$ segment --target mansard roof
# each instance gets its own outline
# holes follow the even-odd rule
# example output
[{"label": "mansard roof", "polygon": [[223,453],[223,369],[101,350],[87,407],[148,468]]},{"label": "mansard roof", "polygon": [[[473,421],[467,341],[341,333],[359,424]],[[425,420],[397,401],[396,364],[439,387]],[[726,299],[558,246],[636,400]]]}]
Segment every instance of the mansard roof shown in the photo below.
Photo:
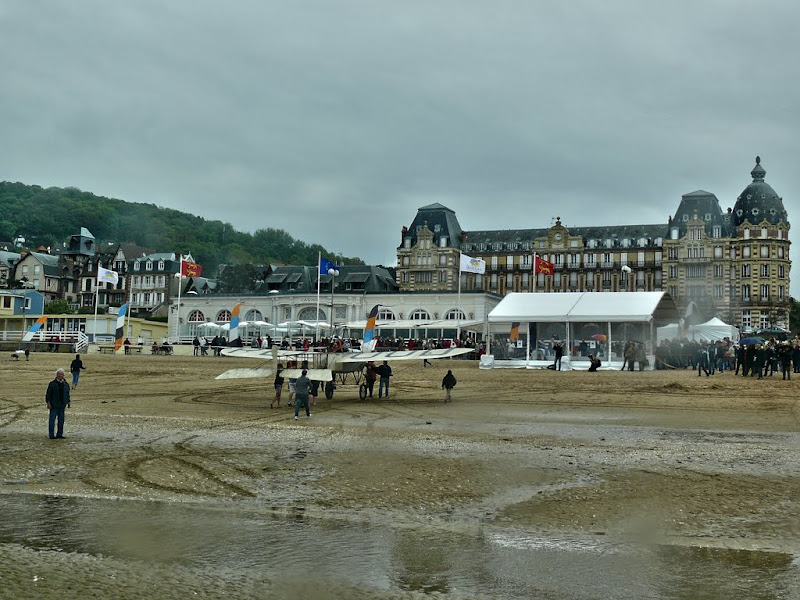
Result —
[{"label": "mansard roof", "polygon": [[[566,227],[569,236],[582,237],[585,246],[589,240],[596,240],[600,245],[605,240],[611,239],[616,241],[624,239],[634,240],[630,246],[638,246],[638,240],[643,238],[648,240],[647,245],[653,245],[655,240],[666,236],[667,224],[643,224],[636,225],[593,226],[587,227]],[[521,244],[532,243],[537,239],[548,237],[551,228],[546,228],[470,231],[466,232],[466,243],[461,245],[463,250],[467,251],[476,250],[478,244],[484,244],[483,252],[515,250],[520,248]]]},{"label": "mansard roof", "polygon": [[[282,265],[272,267],[270,274],[263,280],[266,285],[261,287],[258,293],[268,293],[273,290],[300,293],[317,293],[317,278],[319,277],[323,293],[330,293],[331,275],[318,275],[318,266],[300,266]],[[384,267],[378,266],[356,265],[338,265],[339,274],[335,279],[335,292],[347,291],[347,284],[363,284],[363,288],[358,289],[370,293],[395,291],[399,289],[391,272]]]},{"label": "mansard roof", "polygon": [[730,214],[721,210],[718,198],[712,193],[700,190],[683,195],[674,217],[669,224],[671,228],[677,227],[679,231],[679,237],[685,236],[688,228],[688,223],[696,217],[704,222],[704,229],[707,236],[712,236],[714,226],[721,226],[722,237],[730,237],[732,230]]},{"label": "mansard roof", "polygon": [[[416,245],[418,232],[425,224],[433,234],[433,244],[439,246],[442,235],[447,237],[447,246],[456,246],[460,244],[462,230],[454,211],[439,203],[435,203],[420,208],[410,226],[405,233],[405,237],[410,237],[412,246]],[[400,244],[403,245],[404,239]]]}]

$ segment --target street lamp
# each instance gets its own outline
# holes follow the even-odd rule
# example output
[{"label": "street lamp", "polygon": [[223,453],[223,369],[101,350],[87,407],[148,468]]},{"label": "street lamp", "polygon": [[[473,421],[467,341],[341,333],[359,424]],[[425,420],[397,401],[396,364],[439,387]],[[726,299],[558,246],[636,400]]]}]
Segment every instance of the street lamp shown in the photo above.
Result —
[{"label": "street lamp", "polygon": [[329,268],[328,273],[331,277],[331,312],[330,316],[331,332],[331,337],[333,337],[334,331],[334,295],[335,277],[339,275],[339,271],[334,268]]}]

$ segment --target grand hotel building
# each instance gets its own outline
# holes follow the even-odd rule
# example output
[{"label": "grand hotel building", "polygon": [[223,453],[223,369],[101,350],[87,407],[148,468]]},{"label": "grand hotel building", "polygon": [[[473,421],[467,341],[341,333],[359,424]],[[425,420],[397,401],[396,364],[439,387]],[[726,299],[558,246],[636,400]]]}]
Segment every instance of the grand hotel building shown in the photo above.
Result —
[{"label": "grand hotel building", "polygon": [[[466,231],[461,228],[454,211],[438,203],[420,208],[410,227],[403,227],[397,254],[397,282],[402,292],[457,292],[460,252],[486,260],[485,275],[461,274],[461,291],[485,291],[502,295],[513,292],[622,291],[667,291],[685,313],[694,313],[698,319],[716,317],[744,328],[788,327],[790,267],[789,250],[789,223],[782,199],[764,179],[766,173],[757,156],[751,182],[738,197],[733,207],[723,211],[714,194],[700,190],[683,195],[676,213],[666,223],[566,228],[557,217],[554,225],[544,228]],[[554,275],[533,274],[532,266],[534,253],[555,264]]]}]

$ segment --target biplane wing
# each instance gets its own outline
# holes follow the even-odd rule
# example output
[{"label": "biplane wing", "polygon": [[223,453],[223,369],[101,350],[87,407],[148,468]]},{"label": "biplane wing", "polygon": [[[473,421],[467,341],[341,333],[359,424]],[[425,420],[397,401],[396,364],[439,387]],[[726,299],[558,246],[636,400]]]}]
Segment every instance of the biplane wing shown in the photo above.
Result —
[{"label": "biplane wing", "polygon": [[229,347],[221,350],[221,355],[239,358],[249,358],[265,360],[274,360],[276,357],[278,360],[287,359],[293,359],[308,353],[301,350],[279,350],[241,347]]},{"label": "biplane wing", "polygon": [[336,360],[343,363],[365,363],[369,361],[379,362],[380,361],[399,361],[449,358],[473,352],[472,348],[449,348],[445,349],[431,349],[366,352],[362,352],[358,351],[336,355]]}]

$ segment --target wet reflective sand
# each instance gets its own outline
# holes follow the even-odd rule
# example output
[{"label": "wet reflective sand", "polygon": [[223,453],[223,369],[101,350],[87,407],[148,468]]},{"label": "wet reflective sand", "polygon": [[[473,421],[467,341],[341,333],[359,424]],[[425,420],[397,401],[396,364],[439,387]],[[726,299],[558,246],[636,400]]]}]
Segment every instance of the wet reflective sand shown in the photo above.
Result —
[{"label": "wet reflective sand", "polygon": [[[0,527],[0,597],[184,597],[411,598],[444,595],[455,598],[798,598],[798,441],[794,382],[744,380],[727,374],[701,379],[690,373],[567,373],[478,370],[474,364],[396,365],[391,401],[359,403],[353,386],[340,387],[333,401],[320,400],[311,420],[294,421],[288,409],[269,410],[270,382],[213,380],[233,360],[212,358],[91,356],[67,417],[66,441],[47,440],[43,392],[61,357],[34,354],[32,363],[0,363],[0,490],[4,518]],[[452,404],[443,405],[440,379],[452,367],[459,381]]]}]

